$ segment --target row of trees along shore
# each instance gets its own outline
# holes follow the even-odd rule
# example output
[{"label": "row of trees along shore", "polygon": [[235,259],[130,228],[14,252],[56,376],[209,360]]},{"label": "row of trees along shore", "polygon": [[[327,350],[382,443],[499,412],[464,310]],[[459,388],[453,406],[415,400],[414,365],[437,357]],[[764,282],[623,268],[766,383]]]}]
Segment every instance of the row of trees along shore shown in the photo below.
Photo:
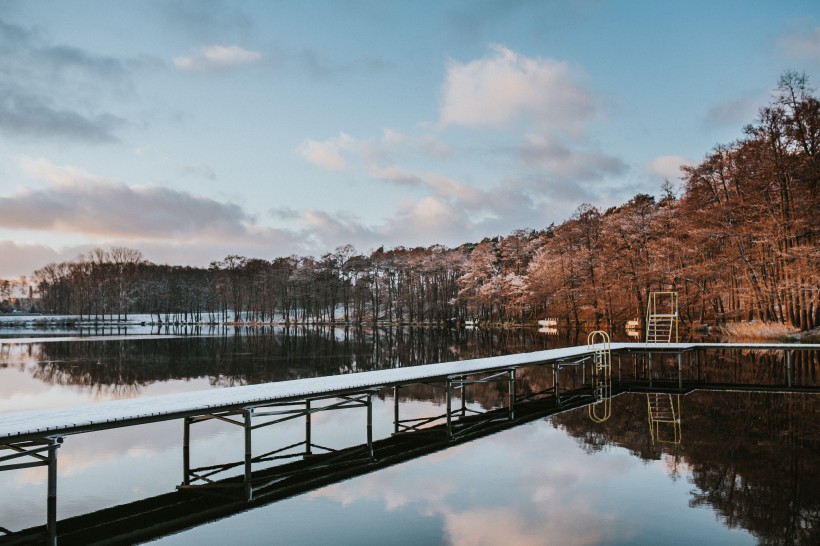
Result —
[{"label": "row of trees along shore", "polygon": [[231,255],[205,268],[162,265],[146,262],[139,251],[125,248],[99,249],[68,262],[47,264],[32,275],[42,312],[100,317],[150,312],[163,322],[244,322],[251,321],[444,323],[471,320],[500,324],[554,317],[569,325],[611,325],[642,316],[651,290],[677,290],[682,320],[690,325],[755,320],[780,322],[805,330],[820,326],[818,227],[818,181],[820,177],[820,103],[802,74],[785,72],[771,101],[735,143],[715,147],[700,164],[683,168],[680,196],[668,181],[659,199],[641,193],[620,206],[603,211],[584,203],[568,221],[539,230],[522,230],[459,247],[397,248],[360,253],[348,245],[317,258],[292,256],[266,260]]}]

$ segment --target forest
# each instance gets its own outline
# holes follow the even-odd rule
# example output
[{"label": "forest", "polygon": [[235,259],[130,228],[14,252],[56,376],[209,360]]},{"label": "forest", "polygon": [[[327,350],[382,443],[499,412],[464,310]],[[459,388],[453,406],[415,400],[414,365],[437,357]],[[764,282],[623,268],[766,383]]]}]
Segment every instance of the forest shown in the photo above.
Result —
[{"label": "forest", "polygon": [[[571,327],[591,326],[606,327],[643,317],[650,291],[677,290],[682,323],[693,327],[754,320],[783,323],[804,331],[820,327],[820,253],[818,249],[818,181],[820,177],[820,103],[803,75],[786,71],[771,98],[735,143],[715,146],[699,164],[682,168],[680,189],[667,180],[660,198],[640,193],[622,205],[604,210],[583,203],[567,221],[540,229],[525,229],[453,248],[436,245],[426,248],[378,248],[363,254],[347,244],[319,257],[291,256],[268,260],[231,255],[204,268],[156,264],[146,261],[139,250],[124,248],[98,249],[69,261],[45,265],[30,276],[31,290],[38,312],[101,318],[151,313],[158,322],[214,322],[363,323],[442,324],[475,321],[498,325],[523,323],[550,316]],[[0,289],[10,293],[9,280]]]}]

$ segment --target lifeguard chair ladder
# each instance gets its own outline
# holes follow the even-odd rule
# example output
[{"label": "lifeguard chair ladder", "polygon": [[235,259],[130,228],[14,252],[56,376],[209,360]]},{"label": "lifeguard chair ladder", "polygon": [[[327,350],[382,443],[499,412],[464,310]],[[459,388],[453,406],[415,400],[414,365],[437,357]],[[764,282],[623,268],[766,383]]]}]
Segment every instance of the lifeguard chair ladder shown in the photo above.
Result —
[{"label": "lifeguard chair ladder", "polygon": [[663,343],[678,342],[678,296],[677,292],[659,292],[650,292],[647,306],[646,325],[646,343]]},{"label": "lifeguard chair ladder", "polygon": [[647,396],[649,428],[653,446],[657,443],[671,443],[676,445],[680,443],[681,439],[680,395],[665,394],[657,393],[648,393]]},{"label": "lifeguard chair ladder", "polygon": [[588,407],[589,416],[592,421],[600,423],[609,419],[611,415],[611,401],[612,395],[610,338],[605,331],[594,331],[588,335],[588,348],[594,350],[593,363],[593,395],[596,401]]}]

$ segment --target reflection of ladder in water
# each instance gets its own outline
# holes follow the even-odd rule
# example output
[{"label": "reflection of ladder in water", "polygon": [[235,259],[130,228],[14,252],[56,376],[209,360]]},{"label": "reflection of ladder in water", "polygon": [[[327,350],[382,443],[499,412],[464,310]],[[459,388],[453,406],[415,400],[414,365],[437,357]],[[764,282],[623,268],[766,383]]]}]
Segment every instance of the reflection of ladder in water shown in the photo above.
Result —
[{"label": "reflection of ladder in water", "polygon": [[646,343],[663,343],[678,342],[678,297],[677,292],[651,292],[649,296],[646,319]]},{"label": "reflection of ladder in water", "polygon": [[675,400],[671,394],[648,393],[647,397],[649,426],[653,445],[657,442],[660,443],[666,443],[679,444],[681,440],[680,395],[675,395]]},{"label": "reflection of ladder in water", "polygon": [[611,398],[612,394],[611,373],[611,356],[609,335],[603,331],[595,331],[588,335],[588,348],[594,350],[593,363],[593,395],[596,401],[588,407],[589,417],[595,422],[605,422],[611,415]]}]

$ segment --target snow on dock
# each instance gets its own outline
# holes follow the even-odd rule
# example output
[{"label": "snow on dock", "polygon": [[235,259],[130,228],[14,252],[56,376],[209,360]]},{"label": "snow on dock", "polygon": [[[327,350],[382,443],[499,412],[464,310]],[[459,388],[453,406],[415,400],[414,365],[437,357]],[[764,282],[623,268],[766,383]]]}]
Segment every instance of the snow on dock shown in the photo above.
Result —
[{"label": "snow on dock", "polygon": [[172,419],[201,414],[323,396],[341,395],[395,385],[403,385],[443,378],[454,375],[464,375],[582,357],[593,353],[585,346],[542,351],[391,369],[370,371],[336,376],[316,377],[269,383],[189,392],[123,400],[117,400],[58,409],[44,409],[0,414],[0,440],[12,439],[18,441],[25,438],[69,434]]},{"label": "snow on dock", "polygon": [[[0,414],[0,441],[12,443],[31,439],[65,435],[160,421],[284,402],[359,393],[380,388],[446,379],[450,377],[512,369],[537,364],[556,363],[577,364],[594,354],[594,350],[585,346],[574,347],[392,369],[369,371],[337,376],[316,377],[269,383],[111,401],[64,408],[33,410]],[[705,343],[611,343],[611,351],[684,351],[713,348],[779,350],[803,350],[820,349],[820,344],[775,344],[759,343],[747,344]],[[17,343],[32,341],[17,339]]]}]

